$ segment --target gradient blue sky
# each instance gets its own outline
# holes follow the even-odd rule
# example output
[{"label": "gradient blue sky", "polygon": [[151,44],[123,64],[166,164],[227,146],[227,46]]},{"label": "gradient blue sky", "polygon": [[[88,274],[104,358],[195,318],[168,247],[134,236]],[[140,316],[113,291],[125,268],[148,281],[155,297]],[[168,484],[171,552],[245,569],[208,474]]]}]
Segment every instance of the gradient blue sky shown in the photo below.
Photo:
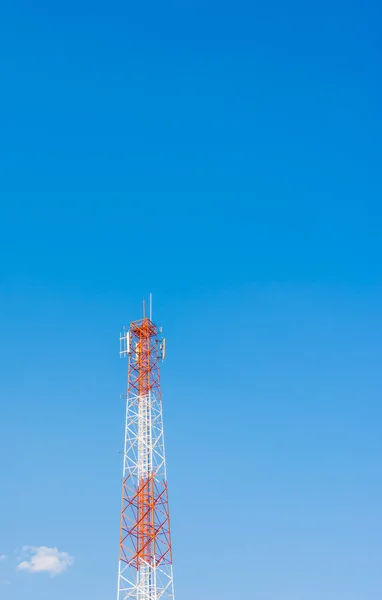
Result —
[{"label": "gradient blue sky", "polygon": [[[154,315],[168,338],[168,358],[162,370],[177,600],[339,600],[376,600],[382,598],[381,352],[382,348],[381,201],[382,100],[380,27],[382,14],[377,2],[328,0],[217,3],[194,0],[137,3],[72,1],[16,1],[2,6],[0,18],[0,248],[0,386],[1,408],[0,463],[0,556],[0,597],[5,600],[114,599],[116,591],[122,442],[126,364],[117,357],[120,327],[139,316],[142,294],[154,292]],[[58,577],[16,571],[18,552],[23,545],[57,547],[75,557],[74,565]]]}]

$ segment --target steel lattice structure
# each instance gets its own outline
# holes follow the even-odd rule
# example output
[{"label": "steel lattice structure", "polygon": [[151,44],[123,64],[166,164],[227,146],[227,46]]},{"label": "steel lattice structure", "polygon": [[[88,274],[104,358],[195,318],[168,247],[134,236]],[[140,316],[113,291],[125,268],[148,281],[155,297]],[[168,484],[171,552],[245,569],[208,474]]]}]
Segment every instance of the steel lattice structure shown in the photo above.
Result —
[{"label": "steel lattice structure", "polygon": [[141,320],[132,322],[129,329],[121,335],[121,355],[129,357],[128,382],[126,398],[126,414],[122,493],[122,505],[120,527],[120,546],[117,600],[174,600],[172,566],[172,549],[171,545],[162,410],[162,403],[160,381],[160,362],[165,356],[165,339],[159,339],[156,325],[148,317]]}]

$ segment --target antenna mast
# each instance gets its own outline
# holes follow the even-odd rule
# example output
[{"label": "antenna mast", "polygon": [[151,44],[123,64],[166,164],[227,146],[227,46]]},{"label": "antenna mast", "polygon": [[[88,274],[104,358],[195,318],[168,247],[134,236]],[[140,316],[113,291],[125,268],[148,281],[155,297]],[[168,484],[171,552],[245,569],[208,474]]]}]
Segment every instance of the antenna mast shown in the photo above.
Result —
[{"label": "antenna mast", "polygon": [[126,402],[126,419],[122,492],[122,505],[120,527],[120,544],[117,600],[174,600],[174,593],[172,567],[172,549],[171,542],[162,413],[162,402],[160,382],[160,361],[164,359],[165,345],[158,335],[157,327],[152,321],[152,296],[150,293],[150,319],[145,316],[145,301],[143,319],[131,322],[129,330],[125,330],[120,338],[121,347],[120,356],[127,356],[129,363]]}]

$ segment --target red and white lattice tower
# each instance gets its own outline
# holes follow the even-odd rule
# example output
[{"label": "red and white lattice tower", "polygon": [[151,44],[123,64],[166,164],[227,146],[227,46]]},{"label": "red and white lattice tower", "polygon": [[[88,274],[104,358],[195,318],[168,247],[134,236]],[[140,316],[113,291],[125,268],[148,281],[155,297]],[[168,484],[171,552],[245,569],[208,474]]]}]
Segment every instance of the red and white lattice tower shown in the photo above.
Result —
[{"label": "red and white lattice tower", "polygon": [[151,306],[150,317],[135,321],[121,334],[121,356],[128,356],[128,381],[126,399],[126,414],[122,493],[122,505],[120,527],[120,546],[117,600],[174,600],[172,565],[172,549],[171,545],[162,410],[162,403],[160,381],[160,362],[165,358],[165,339],[160,339],[158,329],[151,319]]}]

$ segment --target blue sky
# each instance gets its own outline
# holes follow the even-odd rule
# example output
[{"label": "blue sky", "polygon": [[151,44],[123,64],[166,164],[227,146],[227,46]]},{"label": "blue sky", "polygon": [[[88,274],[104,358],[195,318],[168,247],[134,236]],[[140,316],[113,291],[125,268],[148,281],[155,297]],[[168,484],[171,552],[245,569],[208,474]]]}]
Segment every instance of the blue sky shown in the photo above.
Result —
[{"label": "blue sky", "polygon": [[[39,1],[2,6],[0,22],[0,201],[0,324],[1,396],[0,596],[6,600],[56,600],[115,597],[118,547],[122,440],[126,365],[117,355],[120,327],[139,316],[142,295],[154,293],[154,319],[165,328],[169,355],[162,372],[176,591],[181,600],[249,598],[255,600],[370,600],[382,597],[381,377],[380,364],[382,324],[380,163],[382,142],[380,9],[375,2],[319,1],[207,3],[194,1],[137,4]],[[73,564],[55,577],[16,569],[23,546],[55,548],[75,558]]]}]

